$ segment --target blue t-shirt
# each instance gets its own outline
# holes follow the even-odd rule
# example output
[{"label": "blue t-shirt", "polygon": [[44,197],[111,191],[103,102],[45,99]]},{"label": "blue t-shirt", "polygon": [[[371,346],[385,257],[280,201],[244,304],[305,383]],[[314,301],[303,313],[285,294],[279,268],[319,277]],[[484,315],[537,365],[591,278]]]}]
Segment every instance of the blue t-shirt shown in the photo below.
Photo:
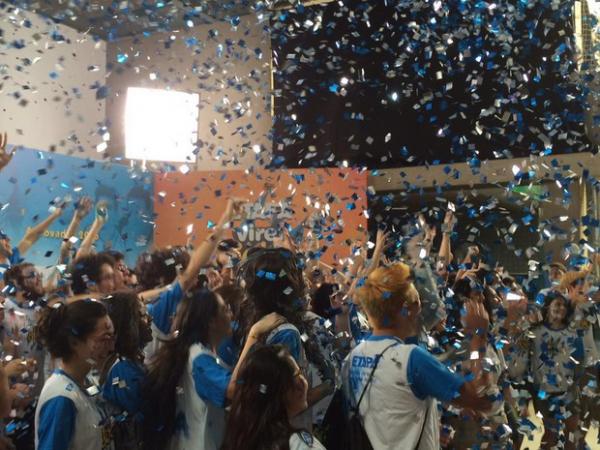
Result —
[{"label": "blue t-shirt", "polygon": [[102,387],[102,393],[103,397],[121,410],[127,412],[129,416],[134,416],[140,411],[142,398],[141,397],[141,390],[145,377],[145,373],[142,366],[128,359],[123,358],[119,358],[111,368]]},{"label": "blue t-shirt", "polygon": [[427,351],[420,347],[415,347],[410,354],[408,362],[407,374],[411,389],[417,398],[424,399],[428,397],[433,397],[444,402],[449,402],[453,400],[458,396],[460,391],[466,380],[461,376],[452,372]]},{"label": "blue t-shirt", "polygon": [[183,298],[184,292],[178,280],[171,285],[171,286],[161,293],[159,295],[156,301],[147,305],[148,314],[152,317],[153,324],[164,334],[169,334],[173,317],[174,317],[179,304]]},{"label": "blue t-shirt", "polygon": [[0,278],[2,278],[4,273],[8,269],[13,266],[21,263],[25,260],[22,258],[18,247],[13,247],[11,254],[7,259],[7,263],[0,264]]},{"label": "blue t-shirt", "polygon": [[222,341],[217,350],[217,354],[222,361],[226,364],[231,367],[235,367],[239,358],[240,352],[239,347],[232,336],[228,336]]},{"label": "blue t-shirt", "polygon": [[219,364],[214,356],[210,354],[202,353],[193,360],[192,369],[192,375],[196,392],[201,399],[208,403],[221,408],[225,408],[227,389],[231,380],[232,372]]},{"label": "blue t-shirt", "polygon": [[42,407],[39,416],[39,426],[37,431],[39,442],[36,450],[68,450],[75,431],[76,409],[74,402],[70,398],[59,396],[47,401]]},{"label": "blue t-shirt", "polygon": [[268,339],[267,344],[272,345],[279,344],[285,346],[291,355],[299,365],[301,365],[302,345],[301,337],[299,331],[294,327],[292,328],[285,328],[280,330],[275,333]]}]

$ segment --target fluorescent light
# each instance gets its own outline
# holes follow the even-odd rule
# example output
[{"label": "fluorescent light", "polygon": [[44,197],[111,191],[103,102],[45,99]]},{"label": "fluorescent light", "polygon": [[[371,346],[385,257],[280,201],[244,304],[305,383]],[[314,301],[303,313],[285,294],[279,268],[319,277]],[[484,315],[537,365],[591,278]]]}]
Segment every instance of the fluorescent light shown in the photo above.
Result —
[{"label": "fluorescent light", "polygon": [[198,134],[199,95],[177,91],[131,87],[127,91],[125,118],[125,139],[126,143],[125,156],[130,159],[177,162],[195,162],[197,156],[193,153]]}]

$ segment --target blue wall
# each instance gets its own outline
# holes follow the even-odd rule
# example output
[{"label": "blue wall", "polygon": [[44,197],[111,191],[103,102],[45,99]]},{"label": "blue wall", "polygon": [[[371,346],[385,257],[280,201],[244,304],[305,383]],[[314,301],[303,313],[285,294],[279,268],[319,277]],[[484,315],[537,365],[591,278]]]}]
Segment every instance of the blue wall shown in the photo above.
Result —
[{"label": "blue wall", "polygon": [[[9,165],[0,172],[0,229],[9,235],[14,246],[20,241],[28,227],[46,218],[49,213],[50,202],[57,198],[69,198],[73,200],[62,215],[50,228],[50,236],[44,236],[24,256],[26,260],[40,266],[55,265],[61,240],[60,232],[65,231],[73,215],[75,201],[83,196],[90,196],[94,201],[107,200],[109,207],[109,221],[104,227],[96,244],[98,251],[110,247],[125,254],[128,264],[133,265],[139,253],[151,244],[153,233],[153,176],[149,173],[132,173],[126,166],[89,160],[28,149],[19,149]],[[93,211],[82,223],[80,231],[88,230],[95,215]]]}]

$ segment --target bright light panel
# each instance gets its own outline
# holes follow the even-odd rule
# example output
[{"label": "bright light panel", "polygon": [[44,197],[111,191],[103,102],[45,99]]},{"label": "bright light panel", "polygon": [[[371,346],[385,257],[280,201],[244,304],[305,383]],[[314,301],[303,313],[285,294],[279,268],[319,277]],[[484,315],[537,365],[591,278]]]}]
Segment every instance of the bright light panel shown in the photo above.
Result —
[{"label": "bright light panel", "polygon": [[176,91],[130,87],[127,92],[125,119],[126,141],[126,158],[135,159],[176,162],[195,162],[196,156],[193,152],[197,139],[198,127],[199,95]]}]

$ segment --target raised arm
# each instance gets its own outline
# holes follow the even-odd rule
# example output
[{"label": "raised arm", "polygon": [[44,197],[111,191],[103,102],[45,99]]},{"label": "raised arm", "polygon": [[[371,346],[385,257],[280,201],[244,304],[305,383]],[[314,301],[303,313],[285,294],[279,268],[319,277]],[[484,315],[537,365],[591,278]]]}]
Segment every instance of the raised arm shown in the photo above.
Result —
[{"label": "raised arm", "polygon": [[73,245],[71,239],[77,232],[81,222],[89,212],[91,209],[92,203],[90,197],[83,197],[76,205],[74,214],[65,234],[65,238],[61,244],[60,250],[56,265],[52,273],[49,277],[45,287],[46,292],[51,292],[55,290],[58,284],[60,273],[57,267],[68,263],[68,257]]},{"label": "raised arm", "polygon": [[89,213],[92,207],[92,200],[88,197],[83,197],[77,204],[71,221],[65,233],[65,238],[62,243],[57,264],[65,264],[67,261],[70,250],[71,251],[73,244],[71,238],[75,236],[79,229],[81,222]]},{"label": "raised arm", "polygon": [[100,201],[96,207],[96,214],[95,219],[92,225],[84,239],[75,257],[77,259],[90,253],[93,243],[98,239],[100,231],[108,219],[108,214],[107,203],[104,201]]},{"label": "raised arm", "polygon": [[218,223],[215,227],[213,232],[204,242],[193,251],[188,265],[184,272],[180,275],[179,279],[181,286],[184,291],[193,286],[197,278],[200,269],[208,264],[218,245],[224,233],[230,226],[231,221],[241,212],[241,208],[246,201],[235,199],[230,199],[227,203],[226,209]]},{"label": "raised arm", "polygon": [[446,266],[452,263],[453,257],[451,250],[451,234],[453,230],[456,220],[454,214],[450,209],[446,213],[442,227],[442,239],[438,256],[439,260]]},{"label": "raised arm", "polygon": [[379,266],[382,257],[384,252],[388,246],[388,240],[389,234],[383,230],[378,229],[376,236],[376,242],[374,251],[372,256],[371,263],[369,267],[366,275],[370,274],[374,270]]},{"label": "raised arm", "polygon": [[482,303],[471,301],[467,301],[464,306],[466,310],[465,319],[465,333],[470,336],[471,368],[472,376],[469,381],[465,382],[460,390],[460,395],[455,399],[454,403],[458,406],[471,409],[478,411],[487,411],[491,409],[492,403],[484,393],[490,386],[490,382],[489,373],[484,372],[482,364],[486,354],[487,342],[487,332],[489,324],[489,317]]},{"label": "raised arm", "polygon": [[6,148],[8,141],[6,132],[0,134],[0,171],[7,165],[9,164],[12,158],[13,153],[7,153]]},{"label": "raised arm", "polygon": [[35,226],[27,230],[24,236],[17,246],[19,253],[22,255],[30,249],[37,241],[55,220],[62,214],[63,210],[61,206],[57,206],[47,218]]}]

